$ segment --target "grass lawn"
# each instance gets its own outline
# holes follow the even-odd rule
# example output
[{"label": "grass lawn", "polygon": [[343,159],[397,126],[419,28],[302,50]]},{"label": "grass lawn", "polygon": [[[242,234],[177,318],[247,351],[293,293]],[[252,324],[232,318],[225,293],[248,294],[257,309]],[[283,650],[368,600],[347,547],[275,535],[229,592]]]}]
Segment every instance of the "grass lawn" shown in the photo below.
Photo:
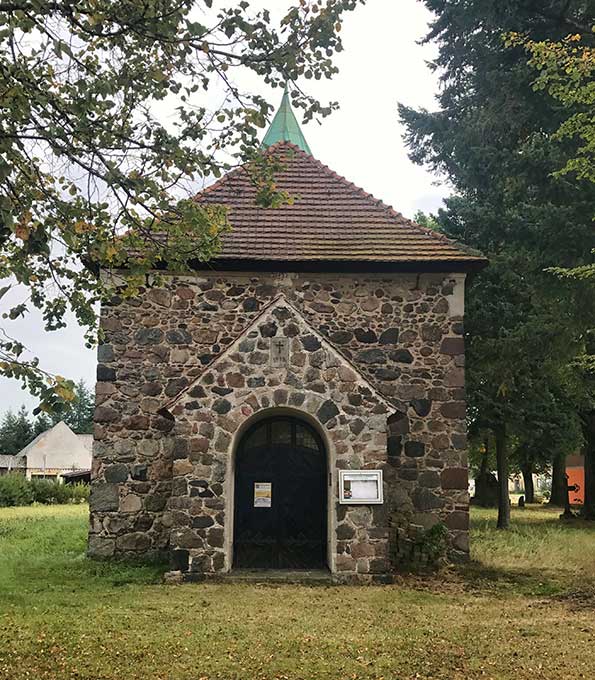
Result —
[{"label": "grass lawn", "polygon": [[84,558],[87,507],[81,505],[0,509],[0,679],[177,680],[362,680],[508,678],[517,680],[595,678],[595,526],[579,523],[560,525],[555,511],[532,508],[513,510],[513,530],[496,533],[493,511],[473,511],[473,563],[429,579],[409,577],[390,587],[340,587],[254,586],[244,584],[163,586],[157,569],[93,563]]}]

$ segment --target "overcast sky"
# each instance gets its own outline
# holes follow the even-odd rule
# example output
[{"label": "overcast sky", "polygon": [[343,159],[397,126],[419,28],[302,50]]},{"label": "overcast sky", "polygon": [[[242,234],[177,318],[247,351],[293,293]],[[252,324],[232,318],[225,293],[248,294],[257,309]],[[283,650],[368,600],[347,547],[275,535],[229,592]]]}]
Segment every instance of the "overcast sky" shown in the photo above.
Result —
[{"label": "overcast sky", "polygon": [[[342,34],[345,50],[335,62],[341,71],[332,81],[302,82],[303,87],[322,100],[337,100],[341,108],[323,121],[322,125],[312,122],[302,128],[314,156],[340,174],[411,218],[418,209],[435,212],[448,192],[448,187],[435,184],[438,179],[409,161],[402,139],[402,129],[397,118],[397,103],[433,108],[438,81],[425,64],[436,55],[434,46],[418,46],[417,42],[425,33],[430,14],[417,0],[368,0],[368,4],[347,15]],[[85,349],[82,330],[73,322],[63,331],[45,333],[38,316],[30,313],[26,319],[11,323],[7,329],[38,356],[44,369],[76,380],[83,379],[93,387],[96,363],[95,350]],[[10,408],[17,410],[22,403],[32,410],[37,401],[21,389],[17,382],[0,378],[0,413]],[[281,96],[278,90],[270,94],[270,101],[277,103]],[[261,0],[251,4],[272,6],[271,0]]]}]

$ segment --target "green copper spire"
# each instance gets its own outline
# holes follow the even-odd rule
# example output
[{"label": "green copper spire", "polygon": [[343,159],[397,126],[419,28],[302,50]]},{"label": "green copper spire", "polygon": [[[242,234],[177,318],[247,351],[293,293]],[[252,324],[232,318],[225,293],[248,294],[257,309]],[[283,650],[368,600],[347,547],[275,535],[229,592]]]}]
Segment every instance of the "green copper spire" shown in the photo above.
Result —
[{"label": "green copper spire", "polygon": [[282,141],[288,141],[294,144],[307,153],[311,155],[311,151],[302,132],[291,107],[288,91],[286,86],[281,102],[280,106],[262,142],[262,146],[267,148],[276,143]]}]

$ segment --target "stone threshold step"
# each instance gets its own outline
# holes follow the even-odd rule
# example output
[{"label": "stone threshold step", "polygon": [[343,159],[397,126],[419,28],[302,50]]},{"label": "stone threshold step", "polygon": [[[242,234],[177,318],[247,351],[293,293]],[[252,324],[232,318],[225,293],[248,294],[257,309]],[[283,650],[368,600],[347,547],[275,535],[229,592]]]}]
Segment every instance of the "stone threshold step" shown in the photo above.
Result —
[{"label": "stone threshold step", "polygon": [[318,570],[290,570],[256,569],[235,569],[224,574],[219,574],[215,580],[229,582],[238,582],[272,584],[280,583],[291,584],[324,585],[332,585],[333,581],[330,571],[322,569]]}]

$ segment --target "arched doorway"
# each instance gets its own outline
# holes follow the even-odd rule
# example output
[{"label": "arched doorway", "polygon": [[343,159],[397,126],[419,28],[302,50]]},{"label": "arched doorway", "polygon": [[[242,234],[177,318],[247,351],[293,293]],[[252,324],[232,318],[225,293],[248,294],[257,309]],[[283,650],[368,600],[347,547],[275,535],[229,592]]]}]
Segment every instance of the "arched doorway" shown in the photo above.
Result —
[{"label": "arched doorway", "polygon": [[248,429],[240,441],[237,450],[235,468],[234,533],[234,568],[306,569],[320,568],[326,565],[327,536],[327,468],[325,448],[320,436],[311,426],[298,418],[287,416],[276,416],[258,422]]}]

